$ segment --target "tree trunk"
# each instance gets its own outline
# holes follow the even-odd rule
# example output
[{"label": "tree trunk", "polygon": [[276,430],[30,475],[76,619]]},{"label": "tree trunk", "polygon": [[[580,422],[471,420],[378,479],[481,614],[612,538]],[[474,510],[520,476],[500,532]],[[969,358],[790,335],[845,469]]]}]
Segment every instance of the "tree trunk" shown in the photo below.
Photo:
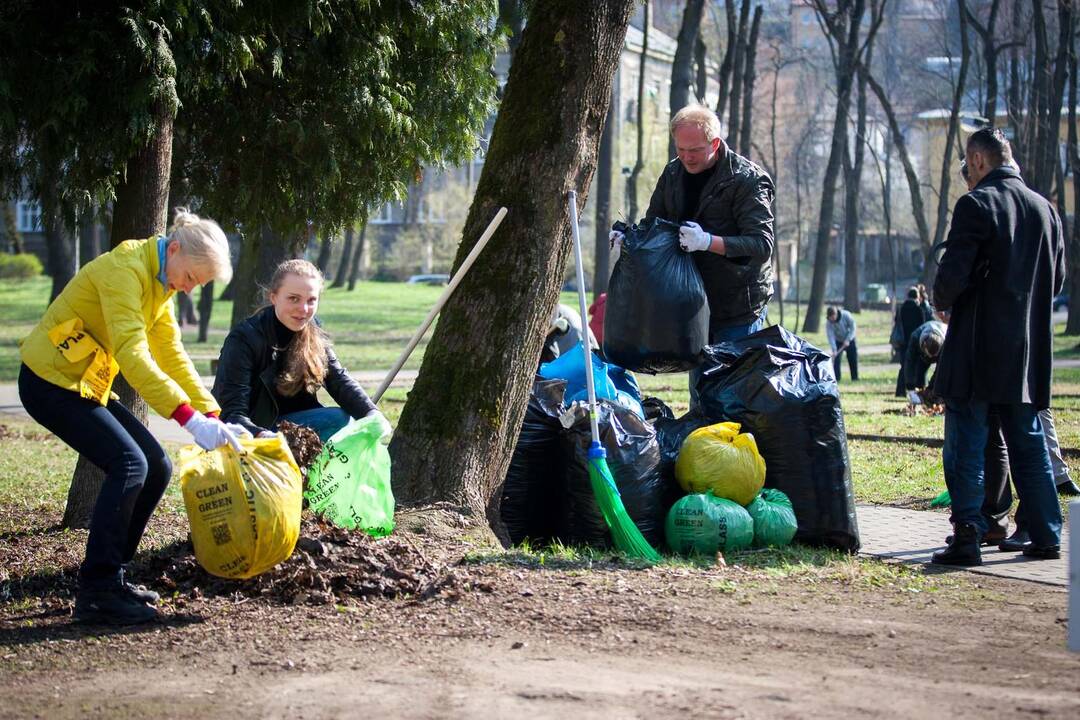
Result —
[{"label": "tree trunk", "polygon": [[101,254],[99,225],[93,206],[88,206],[84,211],[80,221],[79,234],[79,267],[83,266]]},{"label": "tree trunk", "polygon": [[1065,333],[1069,335],[1080,335],[1080,300],[1071,300],[1080,297],[1080,218],[1077,213],[1080,209],[1080,144],[1078,137],[1076,106],[1079,100],[1077,74],[1078,68],[1075,33],[1070,36],[1068,47],[1069,56],[1068,97],[1067,161],[1071,170],[1074,214],[1067,250],[1067,282],[1065,286],[1070,291],[1070,303],[1068,307],[1068,316]]},{"label": "tree trunk", "polygon": [[75,260],[72,254],[73,241],[65,230],[61,211],[52,203],[56,201],[43,201],[41,217],[45,239],[47,257],[46,272],[52,279],[50,302],[57,297],[74,275]]},{"label": "tree trunk", "polygon": [[240,259],[234,272],[233,285],[233,309],[231,325],[235,325],[248,317],[266,302],[263,292],[268,286],[275,268],[284,260],[302,257],[307,243],[307,237],[282,238],[265,226],[259,234],[246,238],[241,249]]},{"label": "tree trunk", "polygon": [[734,58],[737,47],[736,18],[734,0],[726,0],[725,5],[727,32],[727,42],[723,59],[719,70],[718,79],[719,94],[715,112],[722,121],[727,110],[730,87],[730,81]]},{"label": "tree trunk", "polygon": [[627,219],[629,223],[636,223],[638,219],[637,196],[637,184],[640,174],[644,168],[644,124],[645,80],[650,23],[650,3],[645,3],[644,10],[643,35],[638,80],[636,107],[636,160],[629,177],[627,190],[628,200],[628,215]]},{"label": "tree trunk", "polygon": [[[771,170],[774,189],[779,185],[779,170],[776,127],[777,115],[778,85],[780,73],[784,65],[779,48],[776,48],[776,55],[774,56],[775,70],[774,74],[770,110],[770,123],[769,132],[772,166]],[[776,259],[776,295],[779,307],[779,324],[784,326],[784,287],[779,247],[777,242],[774,254]],[[774,198],[773,206],[774,228],[780,227],[780,218],[781,202]]]},{"label": "tree trunk", "polygon": [[366,233],[367,221],[365,217],[360,227],[360,232],[354,252],[350,270],[347,291],[354,291],[356,284],[360,278],[363,259],[366,253]]},{"label": "tree trunk", "polygon": [[316,266],[325,277],[329,263],[332,251],[332,236],[328,234],[324,234],[320,247],[320,251],[317,257]]},{"label": "tree trunk", "polygon": [[[128,160],[126,180],[117,187],[113,208],[110,247],[114,248],[125,240],[151,237],[165,231],[172,154],[173,116],[164,103],[159,102],[155,109],[155,124],[157,131],[146,144]],[[80,455],[74,472],[62,523],[64,528],[87,528],[89,521],[104,478],[103,472],[84,457]],[[113,390],[128,409],[145,424],[147,416],[147,405],[120,374],[115,380]]]},{"label": "tree trunk", "polygon": [[613,137],[617,111],[615,90],[613,90],[601,137],[596,175],[596,200],[593,293],[594,300],[607,290],[610,273],[610,245],[608,236],[611,224],[611,203],[613,180]]},{"label": "tree trunk", "polygon": [[853,77],[857,62],[859,30],[865,10],[865,0],[855,0],[847,14],[846,25],[837,36],[837,97],[830,153],[823,180],[822,198],[820,207],[810,296],[803,331],[809,333],[819,331],[826,294],[836,186],[847,142],[847,121],[850,105]]},{"label": "tree trunk", "polygon": [[866,80],[886,115],[892,144],[896,149],[905,173],[913,214],[923,253],[929,264],[932,246],[925,204],[922,198],[921,185],[906,145],[906,141],[899,125],[895,111],[884,89],[862,64],[859,69],[860,74],[865,74]]},{"label": "tree trunk", "polygon": [[210,281],[201,288],[198,306],[198,335],[197,342],[202,343],[207,342],[208,338],[208,331],[213,308],[214,298],[214,281]]},{"label": "tree trunk", "polygon": [[351,258],[354,244],[354,230],[351,226],[346,229],[343,250],[332,285],[333,288],[342,287],[346,284],[347,277],[351,262]]},{"label": "tree trunk", "polygon": [[707,54],[707,47],[699,29],[699,33],[695,45],[695,63],[696,89],[695,93],[697,102],[705,104],[706,99],[708,77]]},{"label": "tree trunk", "polygon": [[756,76],[756,52],[763,9],[759,4],[755,9],[750,32],[745,51],[745,70],[743,88],[742,119],[740,125],[739,154],[749,158],[751,153],[753,98]]},{"label": "tree trunk", "polygon": [[741,7],[736,38],[736,44],[732,72],[732,81],[729,98],[729,125],[728,132],[729,144],[736,148],[740,137],[742,88],[744,77],[745,49],[748,29],[750,4],[752,0],[743,0]]},{"label": "tree trunk", "polygon": [[[857,86],[856,117],[856,130],[854,146],[854,157],[845,174],[845,283],[844,305],[849,311],[857,313],[861,311],[860,281],[859,236],[860,221],[859,204],[866,145],[867,107],[866,78],[860,75]],[[872,66],[873,37],[867,38],[864,62],[867,66]]]},{"label": "tree trunk", "polygon": [[966,0],[959,0],[961,11],[959,15],[959,32],[961,43],[961,58],[954,92],[947,133],[938,192],[939,197],[937,209],[935,230],[931,252],[925,261],[921,280],[929,288],[933,286],[933,278],[936,273],[937,259],[935,249],[943,243],[947,229],[949,206],[949,194],[953,176],[956,171],[952,162],[954,147],[959,138],[959,117],[962,107],[968,69],[970,62],[970,45],[968,40]]},{"label": "tree trunk", "polygon": [[587,191],[596,163],[601,129],[611,95],[612,79],[635,0],[601,0],[584,4],[571,0],[551,0],[534,5],[511,69],[485,163],[454,266],[458,266],[501,205],[510,209],[506,219],[442,313],[390,445],[394,496],[404,506],[445,500],[469,509],[479,518],[486,517],[501,539],[507,539],[499,515],[499,489],[515,447],[551,310],[557,302],[571,240],[566,202],[568,190]]},{"label": "tree trunk", "polygon": [[[672,65],[671,84],[669,98],[669,117],[673,117],[679,110],[689,104],[691,93],[695,83],[694,67],[694,57],[705,0],[687,0],[677,41],[675,54]],[[673,137],[669,134],[668,158],[676,155]]]}]

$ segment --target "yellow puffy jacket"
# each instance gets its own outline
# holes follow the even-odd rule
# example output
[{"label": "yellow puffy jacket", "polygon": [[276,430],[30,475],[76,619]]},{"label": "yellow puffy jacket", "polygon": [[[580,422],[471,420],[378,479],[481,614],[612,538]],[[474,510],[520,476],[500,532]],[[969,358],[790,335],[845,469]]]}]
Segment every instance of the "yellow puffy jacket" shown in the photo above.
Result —
[{"label": "yellow puffy jacket", "polygon": [[21,360],[39,377],[60,387],[79,393],[79,382],[92,359],[69,363],[49,337],[50,329],[75,318],[81,319],[84,329],[117,363],[125,378],[156,413],[169,418],[178,406],[186,402],[202,413],[221,410],[200,379],[192,362],[183,349],[180,329],[175,319],[173,291],[166,291],[157,277],[160,270],[157,238],[126,241],[84,266],[49,306],[40,322],[20,344]]}]

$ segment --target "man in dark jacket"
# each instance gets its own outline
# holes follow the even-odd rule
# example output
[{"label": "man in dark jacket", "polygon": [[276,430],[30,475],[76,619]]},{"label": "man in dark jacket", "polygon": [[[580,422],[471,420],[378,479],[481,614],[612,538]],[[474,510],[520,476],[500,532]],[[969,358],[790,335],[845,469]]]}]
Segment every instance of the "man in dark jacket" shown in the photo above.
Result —
[{"label": "man in dark jacket", "polygon": [[[774,187],[771,179],[759,166],[732,151],[722,139],[719,119],[711,109],[702,105],[688,105],[671,119],[670,128],[678,156],[665,167],[654,189],[645,219],[661,218],[681,224],[680,245],[684,251],[691,252],[703,279],[710,312],[710,344],[745,337],[765,327],[766,307],[772,295],[773,211]],[[695,404],[697,371],[692,371],[690,380],[691,404]],[[612,231],[612,243],[621,242],[621,233]]]},{"label": "man in dark jacket", "polygon": [[974,189],[956,202],[948,238],[932,292],[938,310],[951,310],[951,317],[936,376],[935,391],[946,400],[944,472],[952,500],[953,539],[947,549],[934,554],[933,561],[940,564],[981,565],[979,543],[987,528],[980,510],[985,495],[983,455],[987,440],[989,412],[997,413],[1012,462],[1013,480],[1024,507],[1032,542],[1022,550],[1027,557],[1058,558],[1062,520],[1038,412],[1049,406],[1052,365],[1052,300],[1064,282],[1064,244],[1059,216],[1049,202],[1026,187],[1013,163],[1009,144],[1002,131],[988,128],[973,133],[968,139],[965,159]]},{"label": "man in dark jacket", "polygon": [[898,327],[900,342],[897,348],[900,359],[900,364],[895,391],[895,397],[905,397],[906,358],[909,348],[909,341],[913,333],[930,318],[925,317],[924,312],[920,304],[920,295],[917,287],[913,286],[907,291],[907,298],[898,309],[894,322]]}]

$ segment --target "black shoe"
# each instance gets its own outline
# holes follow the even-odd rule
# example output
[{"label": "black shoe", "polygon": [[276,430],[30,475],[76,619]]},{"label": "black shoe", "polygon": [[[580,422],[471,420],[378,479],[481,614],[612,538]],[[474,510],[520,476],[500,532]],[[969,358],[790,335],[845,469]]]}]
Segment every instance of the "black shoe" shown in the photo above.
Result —
[{"label": "black shoe", "polygon": [[1031,543],[1029,533],[1025,530],[1017,529],[1012,535],[999,543],[997,548],[1002,552],[1023,552]]},{"label": "black shoe", "polygon": [[934,553],[931,560],[933,564],[948,565],[966,567],[982,565],[982,561],[977,528],[973,525],[966,523],[956,525],[954,536],[946,549]]},{"label": "black shoe", "polygon": [[121,578],[124,590],[129,596],[140,602],[150,605],[156,605],[160,600],[160,595],[156,592],[149,589],[141,585],[135,585],[127,581],[122,570]]},{"label": "black shoe", "polygon": [[74,614],[75,622],[126,625],[143,623],[158,619],[159,615],[157,610],[134,598],[122,584],[118,583],[105,588],[93,588],[81,589],[77,592]]},{"label": "black shoe", "polygon": [[1080,487],[1073,480],[1069,479],[1061,483],[1057,484],[1057,492],[1059,496],[1080,496]]},{"label": "black shoe", "polygon": [[1060,558],[1060,545],[1040,546],[1036,546],[1029,543],[1022,551],[1024,556],[1034,559],[1052,560]]},{"label": "black shoe", "polygon": [[[998,545],[1005,540],[1006,533],[1002,531],[989,530],[983,537],[980,542],[980,546],[985,547],[997,546]],[[953,535],[948,535],[945,539],[946,545],[951,545],[954,537]]]}]

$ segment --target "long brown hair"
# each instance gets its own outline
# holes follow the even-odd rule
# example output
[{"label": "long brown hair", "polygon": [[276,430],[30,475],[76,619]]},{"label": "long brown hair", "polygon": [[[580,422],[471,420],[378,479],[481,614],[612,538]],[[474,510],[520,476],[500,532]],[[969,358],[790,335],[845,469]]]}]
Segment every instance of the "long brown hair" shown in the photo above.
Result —
[{"label": "long brown hair", "polygon": [[[287,348],[282,370],[276,378],[276,389],[282,395],[288,397],[294,396],[302,390],[314,394],[323,384],[327,370],[327,355],[331,344],[329,338],[312,319],[303,329],[296,333]],[[322,274],[315,265],[303,259],[289,259],[278,265],[271,279],[268,295],[278,291],[287,275],[292,274],[305,278],[316,279],[320,284],[320,295],[325,281]]]}]

